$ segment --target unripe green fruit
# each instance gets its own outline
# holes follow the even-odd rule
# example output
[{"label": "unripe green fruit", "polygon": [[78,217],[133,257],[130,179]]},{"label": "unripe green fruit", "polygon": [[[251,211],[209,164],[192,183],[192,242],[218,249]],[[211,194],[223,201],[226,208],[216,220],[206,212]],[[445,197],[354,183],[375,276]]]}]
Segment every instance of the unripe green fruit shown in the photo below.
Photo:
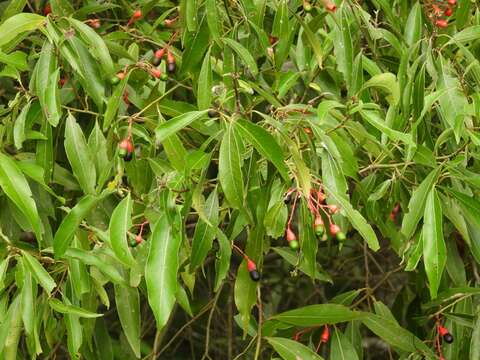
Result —
[{"label": "unripe green fruit", "polygon": [[110,78],[110,83],[113,85],[115,85],[119,83],[120,81],[120,79],[115,75]]},{"label": "unripe green fruit", "polygon": [[297,240],[293,240],[289,242],[289,244],[290,248],[296,250],[294,249],[298,249],[299,245],[298,241]]},{"label": "unripe green fruit", "polygon": [[344,233],[341,231],[339,231],[336,235],[337,240],[342,242],[346,240],[346,236],[345,233]]},{"label": "unripe green fruit", "polygon": [[130,247],[136,247],[138,244],[138,242],[134,239],[129,242]]},{"label": "unripe green fruit", "polygon": [[123,157],[122,158],[126,156],[127,154],[127,150],[124,148],[120,148],[118,152],[119,157]]},{"label": "unripe green fruit", "polygon": [[312,5],[310,3],[306,2],[307,3],[304,3],[303,7],[305,12],[311,12],[312,10]]},{"label": "unripe green fruit", "polygon": [[323,225],[319,225],[315,226],[315,231],[316,235],[321,236],[324,234],[325,228]]},{"label": "unripe green fruit", "polygon": [[168,75],[166,73],[162,73],[160,77],[160,80],[163,81],[167,81],[168,79]]}]

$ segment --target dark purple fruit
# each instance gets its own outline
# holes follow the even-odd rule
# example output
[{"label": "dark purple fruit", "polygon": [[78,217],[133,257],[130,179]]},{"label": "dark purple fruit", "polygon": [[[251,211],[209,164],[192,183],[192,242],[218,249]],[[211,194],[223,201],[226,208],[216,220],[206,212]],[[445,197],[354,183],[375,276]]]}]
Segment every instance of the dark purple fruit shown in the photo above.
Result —
[{"label": "dark purple fruit", "polygon": [[172,62],[173,63],[168,63],[167,66],[167,71],[170,73],[175,73],[176,69],[176,63]]},{"label": "dark purple fruit", "polygon": [[260,274],[257,270],[253,270],[249,272],[251,279],[256,282],[260,280]]},{"label": "dark purple fruit", "polygon": [[127,152],[124,157],[124,161],[128,162],[132,160],[133,158],[133,152]]},{"label": "dark purple fruit", "polygon": [[445,342],[449,344],[453,342],[454,340],[453,336],[449,333],[445,333],[447,334],[443,335],[443,339]]}]

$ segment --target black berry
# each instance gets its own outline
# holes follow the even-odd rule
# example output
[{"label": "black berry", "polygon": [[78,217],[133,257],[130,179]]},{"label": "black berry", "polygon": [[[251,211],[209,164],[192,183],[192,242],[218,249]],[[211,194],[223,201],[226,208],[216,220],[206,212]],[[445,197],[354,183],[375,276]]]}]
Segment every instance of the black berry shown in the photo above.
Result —
[{"label": "black berry", "polygon": [[256,282],[260,280],[260,274],[257,270],[253,270],[249,272],[251,279]]},{"label": "black berry", "polygon": [[453,336],[449,333],[445,333],[447,334],[443,335],[443,339],[445,342],[449,344],[453,342],[454,340]]}]

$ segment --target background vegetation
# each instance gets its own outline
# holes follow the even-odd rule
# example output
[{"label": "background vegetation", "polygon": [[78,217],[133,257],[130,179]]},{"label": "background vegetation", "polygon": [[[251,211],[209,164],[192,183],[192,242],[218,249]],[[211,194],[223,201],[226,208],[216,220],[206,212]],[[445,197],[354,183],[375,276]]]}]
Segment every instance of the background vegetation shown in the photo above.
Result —
[{"label": "background vegetation", "polygon": [[297,0],[64,1],[14,0],[0,2],[0,258],[0,359],[275,359],[480,359],[480,322],[478,310],[480,246],[479,152],[480,100],[480,13],[477,1],[345,0],[304,2]]}]

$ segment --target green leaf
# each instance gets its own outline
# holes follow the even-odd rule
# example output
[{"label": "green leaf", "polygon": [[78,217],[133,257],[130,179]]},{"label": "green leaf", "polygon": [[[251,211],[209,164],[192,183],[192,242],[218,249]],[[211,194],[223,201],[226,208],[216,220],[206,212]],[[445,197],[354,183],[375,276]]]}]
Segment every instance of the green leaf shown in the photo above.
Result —
[{"label": "green leaf", "polygon": [[113,62],[110,55],[108,48],[101,36],[96,33],[92,28],[84,23],[73,18],[68,18],[68,20],[72,25],[79,33],[83,40],[88,44],[92,54],[98,61],[104,72],[105,77],[111,76],[115,71]]},{"label": "green leaf", "polygon": [[77,306],[71,305],[66,304],[58,299],[54,298],[48,300],[50,307],[57,312],[65,314],[72,314],[84,318],[95,318],[103,316],[103,314],[94,313]]},{"label": "green leaf", "polygon": [[222,282],[225,278],[230,267],[230,262],[232,250],[232,246],[230,242],[223,232],[218,228],[216,236],[219,244],[219,248],[216,259],[215,264],[216,273],[214,290],[218,291]]},{"label": "green leaf", "polygon": [[112,121],[115,117],[119,108],[121,100],[123,102],[123,97],[131,72],[126,72],[125,76],[115,88],[112,94],[108,100],[104,116],[103,123],[103,131],[107,131],[109,128]]},{"label": "green leaf", "polygon": [[60,97],[60,92],[58,86],[59,81],[60,77],[60,69],[56,69],[53,73],[49,75],[48,84],[45,91],[45,98],[44,111],[48,120],[53,127],[57,126],[61,117],[62,113]]},{"label": "green leaf", "polygon": [[222,38],[223,42],[227,45],[241,58],[244,63],[250,70],[253,76],[257,76],[258,72],[258,68],[256,63],[253,57],[250,53],[244,46],[232,39],[228,38]]},{"label": "green leaf", "polygon": [[154,227],[150,242],[150,247],[145,268],[145,278],[147,286],[148,300],[154,314],[157,324],[157,329],[162,329],[167,323],[175,302],[178,283],[177,276],[179,265],[179,261],[178,254],[181,241],[181,237],[177,230],[170,224],[166,215],[162,215]]},{"label": "green leaf", "polygon": [[213,240],[216,235],[216,228],[219,222],[219,206],[217,192],[215,188],[210,194],[206,201],[205,208],[206,215],[211,225],[208,224],[202,220],[198,221],[196,225],[194,234],[193,236],[190,265],[190,269],[193,270],[201,264],[205,259],[212,246]]},{"label": "green leaf", "polygon": [[394,141],[401,141],[410,146],[416,146],[412,138],[411,134],[408,134],[391,129],[386,123],[379,115],[376,111],[362,110],[359,112],[363,119],[364,119],[370,124],[379,130],[389,138]]},{"label": "green leaf", "polygon": [[23,214],[35,233],[38,242],[41,243],[43,236],[43,228],[35,202],[32,197],[32,193],[26,179],[14,160],[2,153],[0,153],[0,186],[4,192]]},{"label": "green leaf", "polygon": [[408,207],[408,213],[406,213],[403,219],[401,231],[404,236],[408,239],[412,237],[414,233],[418,223],[422,217],[424,212],[425,204],[427,197],[430,191],[434,185],[437,179],[440,169],[438,168],[433,170],[429,173],[418,187],[414,191],[410,199]]},{"label": "green leaf", "polygon": [[228,127],[223,137],[220,147],[218,169],[219,167],[219,181],[230,206],[237,209],[241,209],[243,207],[244,197],[244,183],[242,169],[243,160],[242,157],[242,151],[244,147],[242,139],[237,133],[235,127],[229,124]]},{"label": "green leaf", "polygon": [[6,314],[4,315],[2,323],[0,327],[0,352],[4,360],[17,360],[17,351],[19,348],[19,342],[22,329],[22,318],[21,295],[17,295],[12,301]]},{"label": "green leaf", "polygon": [[311,305],[284,312],[273,316],[272,319],[280,321],[288,324],[305,327],[314,326],[319,326],[327,324],[334,324],[363,318],[364,314],[360,312],[351,310],[345,306],[337,304],[319,304],[315,305]]},{"label": "green leaf", "polygon": [[425,269],[430,285],[430,294],[432,299],[436,298],[442,276],[446,263],[446,247],[443,235],[443,218],[441,204],[435,188],[432,188],[429,193],[426,202],[424,214],[423,237],[423,254]]},{"label": "green leaf", "polygon": [[207,21],[211,36],[217,42],[219,41],[221,34],[221,29],[219,20],[220,20],[216,5],[216,0],[206,0],[205,4],[206,8],[206,11]]},{"label": "green leaf", "polygon": [[189,125],[193,122],[203,117],[207,113],[207,109],[202,111],[193,111],[186,113],[182,114],[167,121],[159,124],[155,131],[157,142],[161,142],[177,132],[182,129]]},{"label": "green leaf", "polygon": [[0,34],[3,34],[0,38],[0,48],[7,44],[14,39],[19,35],[23,33],[32,31],[37,29],[41,27],[45,20],[45,17],[36,14],[30,13],[21,13],[13,16],[5,20],[0,26]]},{"label": "green leaf", "polygon": [[55,257],[58,258],[63,255],[69,246],[77,229],[84,218],[89,214],[92,209],[98,202],[101,198],[90,195],[87,195],[81,198],[65,217],[58,228],[54,238],[53,245]]},{"label": "green leaf", "polygon": [[141,327],[140,307],[140,303],[138,289],[128,286],[114,285],[115,295],[115,300],[118,314],[123,331],[133,352],[138,359],[141,355],[140,351],[141,339],[140,325]]},{"label": "green leaf", "polygon": [[283,359],[288,360],[297,360],[301,359],[310,360],[320,360],[323,358],[314,352],[314,351],[297,341],[279,337],[267,337],[265,338],[268,342]]},{"label": "green leaf", "polygon": [[243,119],[239,119],[235,122],[235,126],[239,131],[254,147],[259,153],[273,163],[278,170],[281,176],[287,181],[289,180],[288,169],[284,161],[284,155],[283,151],[278,144],[273,136],[263,128],[253,123]]},{"label": "green leaf", "polygon": [[372,250],[376,251],[380,248],[378,240],[376,235],[372,228],[365,219],[358,211],[353,208],[348,200],[332,191],[331,189],[325,188],[327,194],[332,197],[332,202],[340,206],[340,210],[344,212],[347,217],[350,221],[352,225],[361,235],[367,243]]},{"label": "green leaf", "polygon": [[370,313],[366,313],[362,321],[370,330],[389,344],[397,348],[407,352],[416,352],[420,351],[429,356],[433,357],[433,354],[429,347],[425,344],[412,333],[398,325],[396,322],[384,317]]},{"label": "green leaf", "polygon": [[87,265],[94,266],[101,272],[110,280],[114,283],[127,286],[127,282],[118,270],[116,266],[108,262],[93,251],[89,252],[78,248],[69,248],[64,252],[64,257],[68,259],[76,259]]},{"label": "green leaf", "polygon": [[133,202],[132,202],[130,192],[117,206],[112,213],[109,226],[109,234],[112,248],[116,256],[121,262],[130,267],[135,265],[135,260],[130,252],[128,242],[127,233],[132,225],[131,219]]},{"label": "green leaf", "polygon": [[470,42],[474,40],[477,40],[480,36],[480,25],[472,25],[474,26],[470,26],[463,30],[454,34],[450,40],[448,41],[446,45],[448,44],[457,43],[465,43]]},{"label": "green leaf", "polygon": [[422,35],[423,22],[422,15],[422,9],[420,4],[417,1],[410,11],[410,12],[405,25],[405,35],[404,33],[405,40],[409,47],[411,47],[417,43],[420,39]]},{"label": "green leaf", "polygon": [[308,42],[313,50],[317,64],[320,69],[322,68],[323,60],[323,56],[322,47],[319,39],[310,28],[309,24],[305,23],[296,13],[295,15],[297,19],[297,20],[301,25],[306,36]]},{"label": "green leaf", "polygon": [[15,121],[13,134],[15,147],[18,149],[22,149],[22,145],[26,138],[25,133],[25,125],[28,113],[30,109],[31,103],[32,102],[28,102],[22,109],[22,110]]},{"label": "green leaf", "polygon": [[65,129],[65,150],[69,161],[72,167],[73,172],[85,194],[95,194],[96,176],[96,172],[94,163],[87,145],[87,143],[83,132],[73,116],[70,113],[67,118]]},{"label": "green leaf", "polygon": [[362,91],[366,89],[371,87],[378,88],[387,93],[388,93],[387,99],[392,106],[398,103],[400,98],[400,91],[399,84],[397,80],[395,75],[391,73],[383,73],[374,76],[365,82],[361,90]]},{"label": "green leaf", "polygon": [[354,347],[345,335],[337,329],[336,329],[333,334],[331,342],[331,349],[330,360],[358,360],[359,358]]},{"label": "green leaf", "polygon": [[204,110],[209,108],[211,104],[212,98],[212,72],[210,60],[210,48],[207,52],[203,61],[198,80],[197,97],[198,110]]},{"label": "green leaf", "polygon": [[22,252],[22,255],[32,274],[40,285],[43,287],[46,292],[50,295],[51,291],[57,286],[54,280],[41,264],[39,263],[37,259],[26,252]]},{"label": "green leaf", "polygon": [[480,316],[477,315],[474,325],[474,328],[471,337],[470,346],[469,359],[471,360],[475,360],[480,358]]}]

